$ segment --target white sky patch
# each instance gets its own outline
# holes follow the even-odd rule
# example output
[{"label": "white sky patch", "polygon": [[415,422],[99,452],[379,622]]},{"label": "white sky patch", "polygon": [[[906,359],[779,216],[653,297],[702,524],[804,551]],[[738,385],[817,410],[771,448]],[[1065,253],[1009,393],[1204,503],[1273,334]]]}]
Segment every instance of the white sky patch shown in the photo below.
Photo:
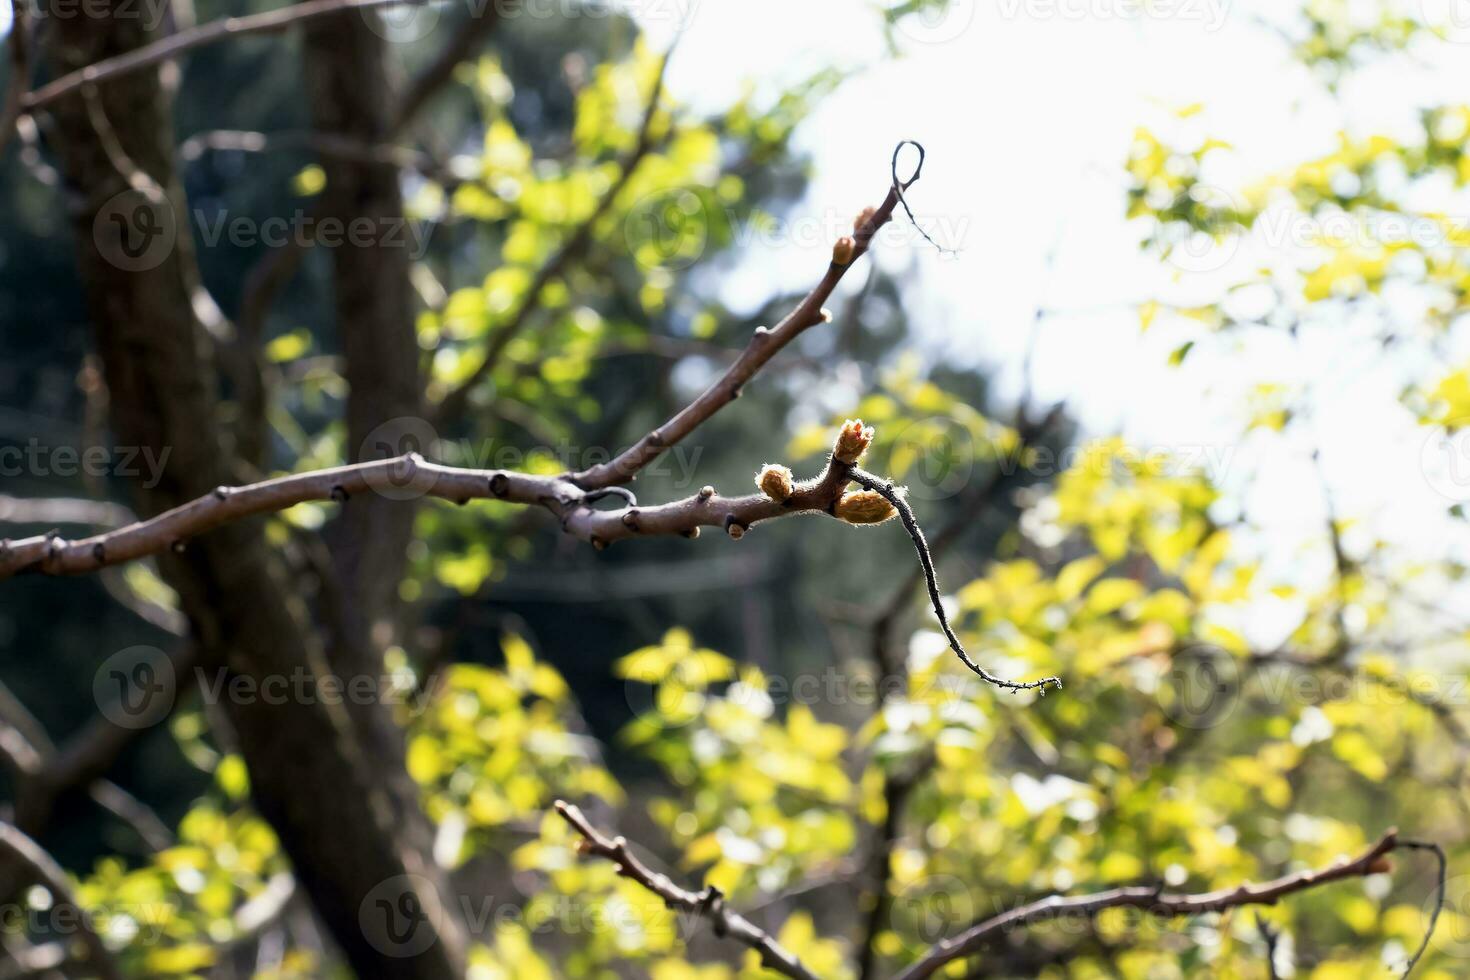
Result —
[{"label": "white sky patch", "polygon": [[[1003,405],[1019,397],[1030,324],[1038,303],[1054,311],[1037,339],[1032,368],[1035,401],[1043,405],[1064,399],[1088,436],[1120,433],[1142,448],[1174,447],[1195,454],[1261,528],[1265,576],[1302,582],[1304,563],[1323,572],[1324,477],[1339,517],[1355,520],[1358,541],[1379,534],[1397,543],[1400,558],[1470,557],[1465,525],[1446,516],[1452,500],[1425,473],[1425,430],[1397,400],[1405,383],[1430,381],[1441,368],[1421,351],[1387,352],[1350,323],[1305,330],[1294,344],[1281,330],[1253,329],[1202,339],[1181,369],[1167,367],[1168,353],[1191,335],[1164,321],[1141,333],[1137,303],[1197,286],[1201,298],[1219,298],[1218,278],[1180,271],[1138,251],[1143,225],[1125,219],[1125,162],[1137,125],[1158,129],[1174,109],[1200,102],[1199,131],[1232,143],[1231,172],[1209,175],[1220,184],[1248,184],[1337,149],[1339,132],[1412,137],[1419,110],[1470,90],[1470,31],[1417,44],[1409,56],[1388,59],[1347,78],[1336,100],[1265,20],[1281,23],[1291,10],[1265,1],[1158,0],[1144,16],[1124,0],[954,0],[949,18],[910,29],[900,59],[886,59],[880,20],[867,3],[798,4],[751,0],[740,5],[704,3],[694,8],[670,71],[670,91],[695,107],[713,110],[740,94],[748,79],[769,95],[827,64],[862,69],[817,108],[795,141],[813,159],[808,197],[789,215],[847,213],[877,202],[887,185],[891,150],[902,138],[922,141],[930,155],[909,200],[924,226],[961,230],[960,255],[947,259],[912,236],[875,251],[876,262],[907,279],[912,343],[930,356],[993,370]],[[804,290],[827,261],[825,243],[760,241],[720,271],[723,300],[749,309],[777,290]],[[1248,393],[1258,381],[1309,384],[1310,432],[1244,436]],[[830,305],[836,312],[862,279],[853,275]],[[1312,448],[1320,448],[1320,471],[1309,462]]]}]

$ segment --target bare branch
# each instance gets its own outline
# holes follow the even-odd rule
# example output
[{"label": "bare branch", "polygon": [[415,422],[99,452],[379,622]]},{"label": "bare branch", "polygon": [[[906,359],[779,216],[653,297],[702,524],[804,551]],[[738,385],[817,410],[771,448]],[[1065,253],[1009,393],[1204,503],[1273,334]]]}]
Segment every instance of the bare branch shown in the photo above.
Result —
[{"label": "bare branch", "polygon": [[10,79],[3,104],[0,108],[0,155],[15,132],[16,123],[21,113],[22,102],[29,87],[31,70],[30,49],[30,0],[11,0],[12,15],[7,47],[11,64]]},{"label": "bare branch", "polygon": [[24,867],[29,877],[46,888],[52,895],[53,907],[62,910],[77,923],[78,935],[86,949],[90,965],[105,980],[121,980],[122,972],[93,928],[88,917],[76,902],[64,872],[54,859],[32,839],[10,824],[0,822],[0,851]]},{"label": "bare branch", "polygon": [[370,9],[404,2],[404,0],[306,0],[283,8],[249,16],[224,18],[182,31],[148,44],[68,73],[33,91],[24,94],[20,100],[22,111],[32,111],[46,106],[86,85],[105,82],[161,63],[193,49],[246,35],[279,31],[304,22],[345,11]]},{"label": "bare branch", "polygon": [[308,150],[318,155],[365,165],[389,166],[414,172],[450,186],[464,182],[452,174],[443,172],[429,154],[413,148],[389,142],[371,143],[346,135],[300,130],[290,130],[267,133],[247,130],[213,129],[194,134],[180,144],[179,155],[186,162],[195,162],[207,151],[231,151],[256,154],[285,150]]},{"label": "bare branch", "polygon": [[489,340],[482,361],[467,379],[445,396],[436,410],[436,423],[442,425],[457,419],[463,411],[473,390],[493,371],[505,349],[519,334],[539,306],[544,288],[564,271],[568,264],[590,244],[595,227],[627,185],[640,163],[653,147],[653,124],[662,95],[665,75],[671,52],[662,59],[642,118],[636,143],[621,165],[619,176],[600,198],[589,215],[553,255],[540,267],[515,310]]},{"label": "bare branch", "polygon": [[1292,894],[1340,880],[1389,871],[1386,856],[1397,848],[1421,845],[1399,840],[1396,830],[1390,829],[1371,847],[1355,859],[1340,861],[1327,867],[1290,874],[1262,884],[1243,883],[1237,886],[1199,894],[1168,893],[1152,887],[1125,887],[1082,896],[1066,897],[1056,895],[1024,905],[977,923],[958,935],[937,944],[894,980],[921,980],[935,975],[947,964],[980,951],[989,941],[1012,930],[1061,916],[1092,916],[1111,908],[1135,908],[1154,915],[1170,917],[1205,914],[1243,906],[1271,905]]},{"label": "bare branch", "polygon": [[831,318],[823,306],[845,273],[868,249],[875,232],[890,220],[904,190],[920,177],[917,169],[907,181],[899,181],[895,168],[887,197],[877,209],[867,209],[857,218],[853,237],[840,239],[834,247],[832,260],[819,284],[773,328],[758,327],[743,353],[725,373],[684,409],[609,462],[582,471],[573,478],[578,485],[589,489],[627,483],[668,448],[678,443],[734,399],[765,363],[807,329]]},{"label": "bare branch", "polygon": [[1437,861],[1437,881],[1436,900],[1424,937],[1419,946],[1406,963],[1402,977],[1407,978],[1426,953],[1446,901],[1448,862],[1446,854],[1442,846],[1433,842],[1406,839],[1399,842],[1400,848],[1428,851],[1434,855]]},{"label": "bare branch", "polygon": [[932,607],[953,651],[969,669],[988,683],[1006,690],[1017,691],[1034,689],[1044,696],[1048,683],[1061,690],[1062,684],[1059,677],[1047,677],[1031,682],[1016,682],[997,677],[981,666],[968,655],[950,624],[941,599],[934,564],[922,531],[903,494],[889,481],[881,479],[855,467],[851,474],[852,481],[883,496],[898,512],[902,522],[913,542],[923,570]]},{"label": "bare branch", "polygon": [[1257,912],[1254,917],[1256,927],[1266,946],[1265,960],[1268,974],[1268,980],[1281,980],[1276,967],[1276,955],[1282,933],[1279,928],[1273,926]]},{"label": "bare branch", "polygon": [[492,4],[482,8],[472,6],[469,21],[458,28],[449,42],[428,66],[412,79],[396,107],[392,127],[394,133],[404,129],[450,80],[459,64],[469,59],[499,24],[499,7]]},{"label": "bare branch", "polygon": [[795,486],[790,496],[779,501],[763,494],[724,498],[709,486],[684,499],[653,507],[640,507],[627,491],[621,491],[629,505],[616,510],[595,510],[591,505],[617,488],[587,491],[573,484],[567,475],[543,476],[500,470],[463,469],[427,462],[415,453],[400,457],[275,478],[241,487],[220,486],[212,493],[147,520],[82,539],[68,540],[54,532],[15,541],[0,540],[0,579],[23,573],[62,575],[84,573],[184,546],[190,538],[230,523],[261,514],[277,512],[307,501],[342,501],[357,493],[380,492],[390,499],[409,500],[429,495],[462,504],[472,499],[494,499],[517,504],[543,506],[558,518],[565,531],[600,548],[633,537],[668,535],[695,537],[703,526],[719,527],[736,539],[757,522],[799,513],[831,513],[850,479],[854,465],[834,457],[818,479]]},{"label": "bare branch", "polygon": [[664,901],[668,907],[696,914],[709,921],[716,936],[730,938],[757,951],[765,968],[796,980],[817,980],[816,976],[766,932],[726,906],[722,893],[712,885],[699,892],[692,892],[682,888],[666,876],[649,868],[633,854],[624,837],[607,838],[594,828],[576,806],[557,800],[554,808],[582,838],[581,851],[614,862],[619,874],[634,881]]}]

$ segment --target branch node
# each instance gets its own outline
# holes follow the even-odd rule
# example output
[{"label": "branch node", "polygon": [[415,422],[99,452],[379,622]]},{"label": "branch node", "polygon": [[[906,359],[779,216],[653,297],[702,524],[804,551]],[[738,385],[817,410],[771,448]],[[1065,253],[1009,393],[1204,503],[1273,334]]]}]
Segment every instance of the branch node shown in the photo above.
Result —
[{"label": "branch node", "polygon": [[621,523],[630,530],[639,531],[638,517],[639,513],[636,508],[630,508],[621,516]]},{"label": "branch node", "polygon": [[598,551],[606,550],[609,546],[609,542],[602,538],[596,535],[592,535],[589,540],[594,549]]},{"label": "branch node", "polygon": [[715,494],[715,489],[709,485],[704,485],[698,492],[698,498],[702,501],[709,501]]},{"label": "branch node", "polygon": [[105,547],[103,542],[99,541],[92,547],[92,556],[94,560],[99,566],[105,564]]},{"label": "branch node", "polygon": [[183,539],[176,539],[170,543],[170,550],[175,554],[183,554],[186,549],[186,541]]},{"label": "branch node", "polygon": [[494,497],[501,498],[505,497],[509,489],[510,479],[504,472],[498,472],[489,477],[488,486],[489,491]]},{"label": "branch node", "polygon": [[214,489],[213,494],[216,499],[222,501],[226,500],[230,496],[231,490],[230,486],[220,485]]},{"label": "branch node", "polygon": [[726,516],[724,523],[724,529],[731,539],[738,540],[742,538],[747,532],[747,526],[739,522],[733,513]]},{"label": "branch node", "polygon": [[341,484],[331,486],[330,495],[331,500],[337,503],[345,503],[348,499],[349,495],[345,489]]},{"label": "branch node", "polygon": [[701,530],[699,526],[693,526],[681,532],[682,536],[688,539],[695,539],[700,536]]}]

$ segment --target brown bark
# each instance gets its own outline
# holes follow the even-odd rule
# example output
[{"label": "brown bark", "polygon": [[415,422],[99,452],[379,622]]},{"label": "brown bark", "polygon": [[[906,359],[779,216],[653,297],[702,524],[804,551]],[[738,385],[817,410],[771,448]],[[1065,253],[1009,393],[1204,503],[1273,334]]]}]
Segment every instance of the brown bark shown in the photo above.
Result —
[{"label": "brown bark", "polygon": [[[349,390],[346,412],[348,462],[378,461],[408,451],[430,451],[422,439],[423,391],[409,271],[411,260],[397,166],[382,161],[326,155],[320,158],[327,184],[315,207],[318,218],[365,231],[330,247],[336,327]],[[346,676],[382,677],[384,648],[397,640],[402,603],[397,599],[417,509],[415,501],[374,493],[349,495],[328,536],[335,575],[327,655],[334,670]],[[376,12],[362,11],[315,24],[304,35],[303,66],[314,128],[321,134],[374,146],[392,140],[394,95],[390,87],[387,43],[373,28]],[[380,771],[399,836],[418,854],[431,854],[434,829],[419,805],[417,788],[407,773],[405,739],[388,706],[376,700],[348,705],[359,738]],[[450,914],[439,924],[458,971],[463,970],[460,921]],[[448,878],[431,867],[424,870],[442,891]]]},{"label": "brown bark", "polygon": [[[86,99],[74,94],[55,103],[57,148],[73,201],[79,275],[87,297],[108,385],[113,427],[121,443],[170,453],[157,486],[136,491],[140,512],[151,516],[233,480],[233,458],[221,440],[211,344],[190,303],[195,270],[183,196],[174,177],[168,100],[154,71],[144,71],[111,81],[98,90],[89,113]],[[407,881],[405,873],[433,876],[421,854],[404,843],[395,820],[398,807],[379,773],[381,762],[366,755],[344,710],[317,696],[272,704],[262,697],[225,698],[224,705],[248,765],[256,806],[276,830],[300,880],[352,966],[363,976],[439,978],[456,975],[460,957],[453,941],[394,943],[374,928],[375,898]],[[307,610],[280,556],[265,542],[258,519],[210,531],[161,563],[165,577],[180,594],[204,668],[260,682],[270,676],[291,677],[303,666],[321,677],[326,664]],[[119,16],[58,18],[47,33],[47,55],[58,74],[134,49],[149,41],[139,19]],[[421,888],[420,905],[431,913],[419,928],[433,930],[439,897]],[[134,188],[157,187],[164,195],[152,201]]]}]

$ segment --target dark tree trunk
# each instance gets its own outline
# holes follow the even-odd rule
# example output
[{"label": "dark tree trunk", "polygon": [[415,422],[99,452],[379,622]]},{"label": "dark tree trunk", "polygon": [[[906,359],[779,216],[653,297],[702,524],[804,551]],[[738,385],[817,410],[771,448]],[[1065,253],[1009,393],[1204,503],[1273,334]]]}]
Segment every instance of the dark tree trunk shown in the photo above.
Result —
[{"label": "dark tree trunk", "polygon": [[[142,71],[104,85],[91,103],[77,95],[55,105],[56,138],[76,233],[79,272],[92,317],[109,392],[112,425],[121,443],[169,453],[159,484],[136,492],[140,512],[151,515],[236,480],[235,461],[221,434],[213,345],[191,303],[197,275],[183,197],[175,176],[169,103],[156,72]],[[225,696],[224,706],[250,771],[254,803],[276,830],[300,880],[352,966],[361,977],[446,978],[462,974],[460,932],[442,916],[438,874],[403,815],[418,809],[395,758],[380,759],[354,712],[321,698],[288,698],[285,704]],[[304,669],[319,677],[330,667],[298,585],[255,520],[209,532],[161,563],[165,577],[181,596],[205,671],[260,681],[273,676],[291,678]],[[54,71],[66,71],[136,47],[149,39],[139,19],[120,14],[53,19],[43,34]],[[382,516],[369,502],[348,520],[363,528],[382,527],[382,535],[347,564],[367,575],[378,545],[398,550],[407,525]]]}]

